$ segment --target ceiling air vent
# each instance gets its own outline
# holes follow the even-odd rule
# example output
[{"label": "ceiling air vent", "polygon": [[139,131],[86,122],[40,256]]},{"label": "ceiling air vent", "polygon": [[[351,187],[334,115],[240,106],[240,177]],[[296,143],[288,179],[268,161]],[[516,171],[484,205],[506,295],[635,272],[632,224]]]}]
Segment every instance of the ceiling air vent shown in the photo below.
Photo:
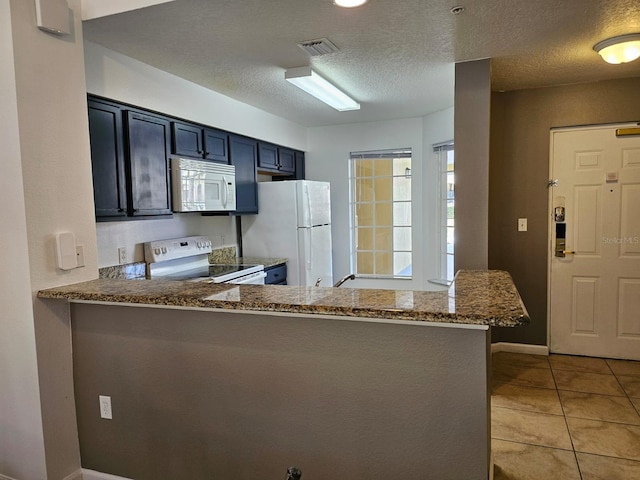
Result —
[{"label": "ceiling air vent", "polygon": [[298,46],[311,56],[314,57],[338,52],[340,51],[331,41],[326,38],[322,38],[320,39],[305,41],[298,43]]}]

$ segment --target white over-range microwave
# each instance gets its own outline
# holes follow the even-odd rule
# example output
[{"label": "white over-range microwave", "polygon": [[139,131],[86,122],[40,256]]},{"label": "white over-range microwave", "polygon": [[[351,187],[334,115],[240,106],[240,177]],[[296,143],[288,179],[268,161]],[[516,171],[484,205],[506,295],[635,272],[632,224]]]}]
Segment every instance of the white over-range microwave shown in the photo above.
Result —
[{"label": "white over-range microwave", "polygon": [[171,158],[172,200],[174,212],[187,212],[236,211],[236,205],[235,166],[205,161],[173,157]]}]

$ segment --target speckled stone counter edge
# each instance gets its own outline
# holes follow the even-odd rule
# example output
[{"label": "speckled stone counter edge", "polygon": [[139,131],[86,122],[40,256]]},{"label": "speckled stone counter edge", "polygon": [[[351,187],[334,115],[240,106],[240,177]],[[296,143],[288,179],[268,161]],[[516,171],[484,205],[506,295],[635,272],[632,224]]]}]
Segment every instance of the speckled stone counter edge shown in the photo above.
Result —
[{"label": "speckled stone counter edge", "polygon": [[424,291],[357,289],[345,288],[217,284],[162,280],[133,281],[118,279],[101,279],[39,291],[37,297],[65,299],[69,301],[87,301],[174,306],[182,307],[330,315],[378,319],[482,325],[511,327],[529,324],[530,319],[508,272],[495,271],[460,271],[449,291],[432,292]]}]

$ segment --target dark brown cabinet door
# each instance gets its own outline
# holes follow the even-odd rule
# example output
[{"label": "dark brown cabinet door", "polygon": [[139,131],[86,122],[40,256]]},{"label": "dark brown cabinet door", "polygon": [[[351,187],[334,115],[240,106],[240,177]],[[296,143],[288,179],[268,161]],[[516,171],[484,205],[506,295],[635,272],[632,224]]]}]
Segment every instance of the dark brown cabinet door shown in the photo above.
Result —
[{"label": "dark brown cabinet door", "polygon": [[89,127],[95,210],[96,219],[103,220],[109,217],[123,217],[127,215],[127,203],[125,165],[123,142],[122,117],[122,112],[119,107],[101,102],[89,101],[88,106]]},{"label": "dark brown cabinet door", "polygon": [[295,156],[294,151],[289,149],[283,148],[278,148],[278,169],[280,173],[287,174],[291,174],[295,173]]},{"label": "dark brown cabinet door", "polygon": [[262,142],[259,142],[258,163],[259,169],[276,172],[278,171],[278,147],[275,145]]},{"label": "dark brown cabinet door", "polygon": [[247,214],[258,214],[257,178],[257,164],[258,142],[255,140],[230,134],[229,139],[229,152],[230,164],[235,166],[236,174],[236,215]]},{"label": "dark brown cabinet door", "polygon": [[287,148],[263,142],[259,142],[258,165],[259,171],[273,175],[274,179],[278,176],[285,176],[289,177],[294,176],[296,169],[295,151]]},{"label": "dark brown cabinet door", "polygon": [[228,133],[214,129],[205,128],[195,124],[188,124],[177,122],[172,122],[172,152],[177,155],[202,159],[228,164]]},{"label": "dark brown cabinet door", "polygon": [[305,153],[301,151],[295,151],[295,179],[300,180],[305,180]]},{"label": "dark brown cabinet door", "polygon": [[204,129],[204,159],[227,164],[229,163],[228,148],[228,134],[219,130],[209,129]]},{"label": "dark brown cabinet door", "polygon": [[172,123],[173,139],[173,147],[172,151],[176,154],[182,156],[196,157],[203,158],[204,152],[202,137],[202,127],[174,122]]},{"label": "dark brown cabinet door", "polygon": [[170,121],[165,118],[139,113],[132,111],[127,111],[127,126],[131,180],[131,212],[133,216],[158,215],[171,214],[170,172],[169,167],[170,137]]}]

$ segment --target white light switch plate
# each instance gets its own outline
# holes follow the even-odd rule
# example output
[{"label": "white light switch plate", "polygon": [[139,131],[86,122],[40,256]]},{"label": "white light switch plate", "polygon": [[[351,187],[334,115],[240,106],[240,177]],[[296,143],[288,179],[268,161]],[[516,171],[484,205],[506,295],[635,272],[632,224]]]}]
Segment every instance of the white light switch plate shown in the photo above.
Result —
[{"label": "white light switch plate", "polygon": [[527,218],[519,218],[518,221],[518,231],[527,231]]}]

